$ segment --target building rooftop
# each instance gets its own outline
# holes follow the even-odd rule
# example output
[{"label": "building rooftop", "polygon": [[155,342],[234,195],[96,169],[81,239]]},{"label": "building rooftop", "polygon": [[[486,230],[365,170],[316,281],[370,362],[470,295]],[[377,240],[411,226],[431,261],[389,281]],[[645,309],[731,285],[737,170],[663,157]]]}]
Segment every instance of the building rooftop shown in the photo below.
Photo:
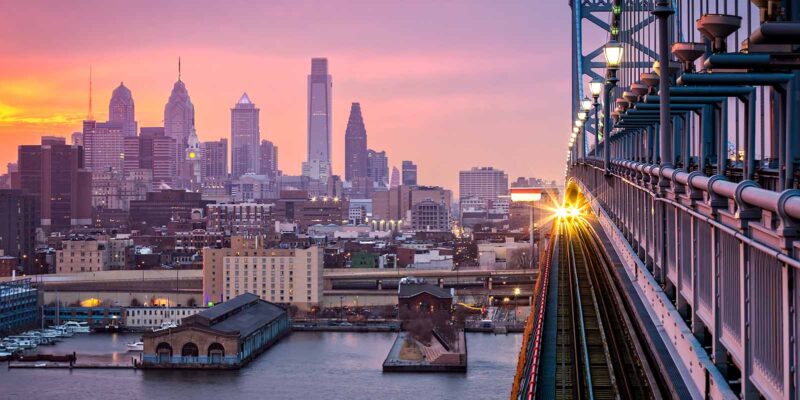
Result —
[{"label": "building rooftop", "polygon": [[214,330],[231,333],[238,332],[240,337],[246,337],[286,312],[284,309],[274,304],[260,299],[256,294],[246,293],[203,311],[189,318],[196,321],[203,321],[200,323]]},{"label": "building rooftop", "polygon": [[424,283],[406,283],[399,286],[398,298],[408,298],[416,296],[422,293],[427,293],[435,297],[445,299],[452,299],[452,296],[449,290],[438,287],[440,286]]}]

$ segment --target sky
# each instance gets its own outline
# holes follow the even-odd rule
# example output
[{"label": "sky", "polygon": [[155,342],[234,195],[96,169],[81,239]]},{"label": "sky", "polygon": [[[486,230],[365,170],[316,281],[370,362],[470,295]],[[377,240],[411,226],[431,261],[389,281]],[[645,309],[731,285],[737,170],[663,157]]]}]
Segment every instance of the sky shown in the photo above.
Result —
[{"label": "sky", "polygon": [[307,78],[311,57],[327,57],[333,80],[333,173],[343,175],[344,135],[351,102],[361,102],[370,149],[386,150],[390,165],[400,167],[402,160],[412,160],[418,164],[420,184],[444,186],[457,192],[459,170],[488,165],[506,171],[511,181],[522,175],[561,180],[570,128],[570,25],[568,1],[541,0],[515,1],[295,1],[70,1],[0,0],[5,5],[0,21],[0,171],[17,158],[17,145],[38,143],[41,135],[67,136],[79,129],[88,112],[88,74],[93,69],[93,114],[96,120],[106,121],[111,91],[122,81],[133,93],[139,126],[162,126],[164,107],[177,76],[177,59],[182,59],[182,76],[195,107],[197,131],[201,141],[230,137],[230,110],[244,91],[261,110],[261,137],[278,145],[280,168],[287,174],[298,174],[306,153]]}]

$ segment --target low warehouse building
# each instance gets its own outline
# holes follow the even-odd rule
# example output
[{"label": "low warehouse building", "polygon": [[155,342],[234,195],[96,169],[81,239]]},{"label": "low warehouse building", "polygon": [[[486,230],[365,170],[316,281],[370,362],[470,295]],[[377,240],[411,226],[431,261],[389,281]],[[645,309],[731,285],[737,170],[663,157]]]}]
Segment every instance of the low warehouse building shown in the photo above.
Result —
[{"label": "low warehouse building", "polygon": [[141,362],[136,365],[143,368],[195,368],[232,369],[241,367],[290,332],[291,324],[286,310],[272,303],[260,299],[254,294],[247,293],[191,316],[184,318],[178,327],[143,333],[144,349]]}]

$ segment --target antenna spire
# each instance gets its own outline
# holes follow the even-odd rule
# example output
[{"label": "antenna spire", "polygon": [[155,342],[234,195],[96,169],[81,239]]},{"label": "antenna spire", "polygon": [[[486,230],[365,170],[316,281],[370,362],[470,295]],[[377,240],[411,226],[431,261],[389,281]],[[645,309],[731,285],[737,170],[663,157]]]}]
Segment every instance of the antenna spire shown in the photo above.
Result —
[{"label": "antenna spire", "polygon": [[179,55],[178,60],[178,80],[181,81],[181,60]]},{"label": "antenna spire", "polygon": [[92,67],[90,64],[89,75],[89,90],[88,107],[87,120],[94,120],[92,110]]}]

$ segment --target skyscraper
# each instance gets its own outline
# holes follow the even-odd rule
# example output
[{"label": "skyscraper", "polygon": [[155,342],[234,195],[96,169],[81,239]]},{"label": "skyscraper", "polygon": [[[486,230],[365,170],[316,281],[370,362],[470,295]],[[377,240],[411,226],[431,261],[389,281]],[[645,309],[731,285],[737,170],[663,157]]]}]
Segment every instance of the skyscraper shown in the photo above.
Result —
[{"label": "skyscraper", "polygon": [[260,169],[260,174],[273,178],[279,175],[278,152],[278,147],[268,140],[262,140],[260,146],[260,161],[259,165]]},{"label": "skyscraper", "polygon": [[141,127],[140,137],[125,137],[125,171],[129,172],[135,169],[147,169],[152,170],[152,177],[153,187],[158,188],[161,184],[171,185],[175,176],[176,164],[174,139],[166,136],[164,127]]},{"label": "skyscraper", "polygon": [[121,81],[119,86],[113,91],[111,99],[109,103],[109,114],[108,121],[122,123],[122,132],[124,137],[136,136],[137,132],[137,123],[135,120],[135,107],[131,92]]},{"label": "skyscraper", "polygon": [[328,71],[328,60],[324,58],[313,58],[311,64],[311,73],[308,77],[308,151],[307,160],[303,166],[303,174],[325,182],[331,173],[331,137],[332,115],[332,78]]},{"label": "skyscraper", "polygon": [[228,140],[223,138],[217,141],[202,142],[201,147],[202,178],[204,182],[210,179],[223,179],[227,178],[228,162]]},{"label": "skyscraper", "polygon": [[89,225],[91,221],[91,172],[84,170],[82,148],[66,144],[65,138],[44,136],[40,145],[23,145],[18,147],[18,161],[20,177],[20,186],[23,192],[37,196],[39,202],[41,224],[46,232],[66,231],[73,225]]},{"label": "skyscraper", "polygon": [[185,157],[185,151],[188,141],[190,135],[195,126],[195,119],[194,108],[185,85],[181,80],[179,72],[179,79],[175,83],[168,101],[165,106],[164,117],[164,131],[166,136],[175,140],[174,159],[176,162],[176,168],[172,175],[177,175],[179,171],[183,170],[181,166]]},{"label": "skyscraper", "polygon": [[417,165],[411,161],[405,160],[402,163],[402,185],[417,186]]},{"label": "skyscraper", "polygon": [[354,179],[368,176],[367,153],[367,135],[359,103],[355,102],[351,106],[350,114],[345,135],[345,179],[352,182]]},{"label": "skyscraper", "polygon": [[98,122],[90,120],[83,122],[83,154],[85,162],[85,168],[91,171],[98,172],[110,170],[121,172],[123,168],[124,158],[124,127],[122,122]]},{"label": "skyscraper", "polygon": [[390,187],[395,187],[399,186],[401,182],[400,173],[400,172],[396,166],[393,166],[390,178]]},{"label": "skyscraper", "polygon": [[385,151],[377,151],[370,149],[367,152],[368,176],[371,178],[375,185],[384,187],[388,186],[389,173],[388,164],[388,159]]},{"label": "skyscraper", "polygon": [[236,179],[247,173],[259,173],[259,149],[260,141],[259,118],[260,111],[250,99],[245,92],[240,98],[235,107],[231,109],[231,139],[232,153],[231,157],[232,171],[232,178]]}]

